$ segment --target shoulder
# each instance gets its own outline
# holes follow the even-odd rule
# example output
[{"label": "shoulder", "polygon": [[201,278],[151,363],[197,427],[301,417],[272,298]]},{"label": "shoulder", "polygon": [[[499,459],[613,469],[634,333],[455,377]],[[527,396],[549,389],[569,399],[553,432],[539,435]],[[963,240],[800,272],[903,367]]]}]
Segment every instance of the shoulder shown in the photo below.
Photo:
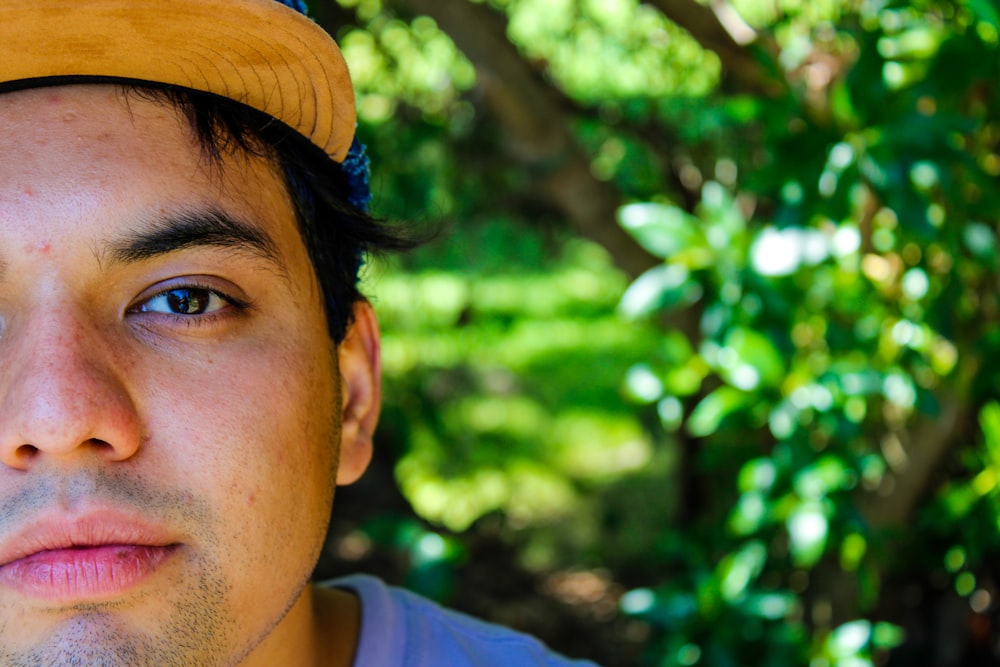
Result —
[{"label": "shoulder", "polygon": [[442,607],[409,591],[391,587],[372,577],[359,575],[333,581],[325,584],[353,591],[360,599],[362,608],[361,635],[355,664],[391,667],[428,667],[445,664],[455,667],[597,667],[590,662],[569,660],[550,651],[537,639]]}]

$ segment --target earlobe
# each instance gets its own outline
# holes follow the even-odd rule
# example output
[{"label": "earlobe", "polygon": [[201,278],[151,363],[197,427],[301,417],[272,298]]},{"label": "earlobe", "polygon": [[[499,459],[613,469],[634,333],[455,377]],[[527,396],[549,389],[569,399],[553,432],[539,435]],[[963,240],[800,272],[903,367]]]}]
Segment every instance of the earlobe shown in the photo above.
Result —
[{"label": "earlobe", "polygon": [[381,358],[379,329],[373,309],[367,301],[359,301],[354,306],[354,320],[344,340],[337,349],[341,376],[343,400],[341,442],[337,484],[344,485],[352,483],[358,479],[367,467],[371,459],[373,451],[372,435],[377,424],[381,405]]}]

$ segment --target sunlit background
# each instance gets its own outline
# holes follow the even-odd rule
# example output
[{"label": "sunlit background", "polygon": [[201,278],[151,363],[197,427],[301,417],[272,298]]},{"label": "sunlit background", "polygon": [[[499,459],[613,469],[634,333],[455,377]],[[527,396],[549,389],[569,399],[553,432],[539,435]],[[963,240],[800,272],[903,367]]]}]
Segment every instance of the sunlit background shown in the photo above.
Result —
[{"label": "sunlit background", "polygon": [[359,131],[374,162],[375,214],[440,230],[437,239],[409,256],[369,262],[365,281],[384,327],[386,401],[374,467],[356,488],[342,489],[322,575],[366,569],[471,612],[536,633],[562,652],[611,666],[998,665],[996,565],[1000,549],[1000,442],[997,221],[1000,210],[1000,14],[994,0],[895,2],[876,0],[489,0],[314,0],[313,13],[340,40],[358,86]]}]

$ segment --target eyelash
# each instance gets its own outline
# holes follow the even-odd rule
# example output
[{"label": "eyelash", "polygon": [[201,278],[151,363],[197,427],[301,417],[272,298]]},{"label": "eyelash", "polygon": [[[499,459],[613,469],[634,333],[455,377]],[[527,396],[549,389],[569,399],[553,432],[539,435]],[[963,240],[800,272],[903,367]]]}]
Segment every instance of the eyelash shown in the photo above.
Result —
[{"label": "eyelash", "polygon": [[[189,327],[202,326],[208,326],[223,318],[239,314],[248,310],[251,306],[249,302],[235,297],[215,286],[197,282],[180,282],[168,286],[147,297],[128,309],[129,313],[169,319]],[[144,310],[147,305],[156,299],[164,297],[172,292],[193,291],[204,292],[223,301],[225,305],[221,308],[205,313],[186,314]],[[229,312],[231,308],[236,312]]]}]

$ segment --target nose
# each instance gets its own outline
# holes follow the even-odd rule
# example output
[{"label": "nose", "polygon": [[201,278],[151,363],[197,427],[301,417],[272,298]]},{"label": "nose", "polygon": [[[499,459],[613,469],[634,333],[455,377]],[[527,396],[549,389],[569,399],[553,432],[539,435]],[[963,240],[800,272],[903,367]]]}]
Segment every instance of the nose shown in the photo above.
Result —
[{"label": "nose", "polygon": [[111,362],[110,346],[77,318],[57,315],[32,318],[31,326],[14,327],[0,335],[0,462],[13,469],[26,470],[46,459],[65,460],[87,454],[108,461],[125,461],[137,452],[142,437],[139,415],[118,368]]}]

